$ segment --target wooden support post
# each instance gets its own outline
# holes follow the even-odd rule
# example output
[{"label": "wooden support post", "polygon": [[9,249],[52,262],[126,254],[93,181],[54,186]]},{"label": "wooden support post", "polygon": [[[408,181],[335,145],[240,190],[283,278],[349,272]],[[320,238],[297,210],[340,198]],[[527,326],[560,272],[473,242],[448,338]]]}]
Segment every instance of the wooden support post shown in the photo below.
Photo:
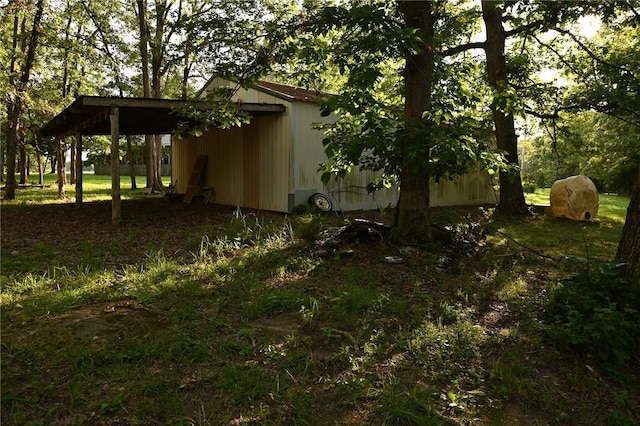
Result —
[{"label": "wooden support post", "polygon": [[75,170],[76,170],[75,193],[75,207],[79,209],[82,207],[83,197],[83,174],[82,149],[83,151],[82,142],[82,136],[81,132],[77,132],[75,136],[76,142],[75,144],[76,148],[76,156],[75,154],[76,165]]},{"label": "wooden support post", "polygon": [[113,107],[111,110],[110,120],[111,126],[111,172],[112,194],[112,225],[119,225],[121,220],[121,205],[120,182],[119,146],[119,111],[118,107]]}]

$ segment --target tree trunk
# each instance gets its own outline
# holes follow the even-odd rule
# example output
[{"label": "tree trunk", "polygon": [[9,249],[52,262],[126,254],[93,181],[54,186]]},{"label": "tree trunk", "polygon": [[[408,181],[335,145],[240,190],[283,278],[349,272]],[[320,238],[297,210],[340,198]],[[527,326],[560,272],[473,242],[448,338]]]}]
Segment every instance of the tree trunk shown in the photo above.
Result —
[{"label": "tree trunk", "polygon": [[20,111],[21,107],[21,101],[18,99],[8,105],[7,118],[8,123],[7,130],[7,175],[4,198],[10,200],[15,199],[15,192],[17,185],[17,181],[15,177],[17,149],[17,128],[19,124]]},{"label": "tree trunk", "polygon": [[[15,192],[16,184],[15,173],[18,130],[23,106],[23,97],[30,78],[30,73],[35,61],[35,55],[38,44],[38,37],[41,32],[40,24],[42,19],[44,7],[44,0],[39,0],[36,5],[36,9],[30,35],[28,41],[28,47],[23,67],[21,67],[20,77],[16,87],[16,92],[7,105],[7,182],[5,190],[5,199],[15,199]],[[15,65],[18,30],[18,20],[17,15],[14,21],[14,36],[12,54],[10,68],[10,82],[16,82],[15,75],[17,69]]]},{"label": "tree trunk", "polygon": [[[152,75],[150,80],[149,71],[150,62],[148,49],[150,36],[146,18],[146,2],[143,0],[137,0],[140,35],[140,48],[141,56],[144,97],[148,98],[152,97],[159,98],[161,94],[161,78],[160,69],[163,58],[162,34],[164,23],[164,9],[167,5],[158,1],[156,4],[157,21],[156,35],[153,41],[151,66],[152,64]],[[159,160],[158,146],[155,135],[145,135],[146,167],[146,187],[152,191],[160,191],[162,188],[161,180],[158,180]]]},{"label": "tree trunk", "polygon": [[625,222],[616,255],[616,260],[624,263],[623,274],[628,278],[638,280],[640,277],[640,171],[635,186],[632,192],[631,199],[628,208]]},{"label": "tree trunk", "polygon": [[57,170],[58,192],[58,198],[62,199],[66,198],[65,186],[66,182],[66,171],[65,148],[62,140],[57,140]]},{"label": "tree trunk", "polygon": [[126,143],[128,162],[130,166],[130,173],[131,189],[137,189],[136,179],[135,160],[134,154],[132,146],[132,139],[131,135],[126,135]]},{"label": "tree trunk", "polygon": [[40,141],[37,136],[36,136],[33,142],[33,146],[36,152],[36,160],[38,163],[38,185],[43,185],[44,183],[44,164],[42,164],[42,153],[40,150]]},{"label": "tree trunk", "polygon": [[408,1],[399,3],[407,27],[417,29],[417,34],[424,42],[423,49],[417,52],[406,51],[404,76],[405,90],[405,102],[404,109],[405,133],[399,142],[402,154],[402,168],[400,176],[400,194],[396,214],[396,225],[401,236],[419,242],[427,242],[431,236],[429,222],[429,185],[430,181],[429,164],[429,152],[430,142],[424,132],[420,131],[423,113],[431,108],[431,93],[434,68],[433,42],[434,24],[431,1]]},{"label": "tree trunk", "polygon": [[77,176],[76,146],[76,142],[75,137],[72,141],[70,149],[70,183],[71,185],[75,185]]},{"label": "tree trunk", "polygon": [[[4,199],[15,199],[15,190],[17,186],[17,182],[15,178],[15,172],[17,148],[17,131],[19,123],[21,104],[20,98],[16,92],[13,99],[8,102],[7,107],[7,128],[6,132],[7,148],[7,175]],[[16,12],[14,19],[11,57],[9,73],[9,82],[15,84],[17,49],[19,35],[18,31],[19,27],[19,18]]]},{"label": "tree trunk", "polygon": [[[151,89],[149,77],[149,66],[148,43],[149,36],[146,19],[146,1],[142,0],[137,0],[137,10],[140,36],[139,45],[141,56],[141,66],[143,85],[143,96],[147,98],[151,97]],[[146,173],[146,188],[152,188],[152,181],[149,176],[149,165],[152,154],[150,150],[151,142],[151,135],[145,135],[145,160],[147,172]]]},{"label": "tree trunk", "polygon": [[38,184],[43,186],[44,182],[44,166],[42,162],[42,156],[37,144],[36,145],[36,158],[38,166]]},{"label": "tree trunk", "polygon": [[162,135],[155,135],[156,139],[156,177],[155,179],[157,187],[161,190],[163,190],[164,186],[162,182]]},{"label": "tree trunk", "polygon": [[19,144],[19,162],[18,160],[20,177],[19,184],[24,185],[28,184],[28,174],[29,176],[28,167],[28,163],[26,145],[26,140],[23,127],[19,126],[18,130]]},{"label": "tree trunk", "polygon": [[[0,142],[0,183],[1,183],[5,182],[4,173],[5,159],[4,148]],[[4,131],[5,129],[0,130],[0,131]]]},{"label": "tree trunk", "polygon": [[[162,67],[164,60],[165,49],[164,44],[164,35],[166,20],[166,15],[168,8],[166,0],[156,0],[156,21],[155,34],[151,44],[151,82],[152,97],[161,99],[163,90],[162,87]],[[164,188],[161,178],[161,165],[162,152],[161,135],[154,135],[154,139],[150,149],[152,150],[153,157],[150,163],[152,167],[149,170],[149,163],[147,166],[147,174],[152,176],[152,190],[160,191]]]},{"label": "tree trunk", "polygon": [[[494,119],[497,148],[506,152],[507,159],[516,169],[511,172],[500,172],[500,200],[497,210],[502,213],[514,215],[525,215],[529,214],[526,204],[518,165],[517,138],[515,130],[513,114],[506,115],[495,103],[492,107]],[[508,79],[505,56],[504,55],[506,35],[502,23],[502,12],[497,2],[489,0],[482,0],[482,10],[487,36],[485,46],[487,75],[490,84],[498,97],[507,87]]]}]

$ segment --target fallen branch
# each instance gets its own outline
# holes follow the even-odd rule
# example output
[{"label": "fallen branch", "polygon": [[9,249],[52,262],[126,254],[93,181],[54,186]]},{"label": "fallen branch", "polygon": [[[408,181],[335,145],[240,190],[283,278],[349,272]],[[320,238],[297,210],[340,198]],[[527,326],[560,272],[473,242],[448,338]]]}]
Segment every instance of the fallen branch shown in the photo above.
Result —
[{"label": "fallen branch", "polygon": [[504,237],[513,242],[517,245],[524,248],[541,257],[544,258],[556,261],[561,259],[559,258],[550,256],[543,253],[526,245],[519,242],[512,237],[505,233],[498,230],[494,230],[496,233]]}]

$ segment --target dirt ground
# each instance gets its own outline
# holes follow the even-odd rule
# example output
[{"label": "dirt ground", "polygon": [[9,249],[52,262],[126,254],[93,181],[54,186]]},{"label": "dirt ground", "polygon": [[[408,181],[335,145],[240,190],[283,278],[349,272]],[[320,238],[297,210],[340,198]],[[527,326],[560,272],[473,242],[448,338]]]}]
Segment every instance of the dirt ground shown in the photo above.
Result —
[{"label": "dirt ground", "polygon": [[[204,227],[227,223],[232,219],[236,208],[201,203],[186,204],[180,201],[166,201],[162,196],[122,201],[122,221],[118,227],[111,224],[111,201],[87,202],[78,210],[73,203],[20,206],[1,209],[1,248],[3,256],[16,256],[21,254],[42,252],[44,247],[53,262],[58,259],[86,258],[90,251],[104,251],[104,267],[116,267],[135,259],[142,259],[154,248],[166,250],[171,254],[193,249],[193,239],[188,238],[187,230],[200,226]],[[277,216],[281,214],[267,212],[262,214]],[[243,214],[252,212],[244,209]]]}]

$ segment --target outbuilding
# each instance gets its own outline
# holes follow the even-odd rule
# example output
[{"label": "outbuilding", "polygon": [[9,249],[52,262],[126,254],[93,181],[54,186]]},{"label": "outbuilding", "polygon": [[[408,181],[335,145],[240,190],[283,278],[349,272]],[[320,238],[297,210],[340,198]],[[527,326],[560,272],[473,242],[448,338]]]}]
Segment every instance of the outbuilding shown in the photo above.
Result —
[{"label": "outbuilding", "polygon": [[[323,117],[320,112],[320,103],[325,100],[325,95],[319,92],[286,85],[261,81],[251,88],[237,90],[233,98],[238,104],[267,105],[272,106],[263,112],[253,112],[249,124],[227,129],[211,128],[199,136],[178,137],[174,135],[172,143],[172,179],[176,193],[189,193],[197,179],[197,191],[203,193],[207,200],[220,204],[282,212],[292,212],[297,205],[306,204],[314,194],[322,194],[322,201],[329,201],[331,209],[344,211],[382,209],[396,204],[399,194],[397,187],[368,194],[365,186],[375,178],[374,172],[356,169],[345,178],[325,184],[321,181],[320,163],[328,161],[322,144],[323,134],[314,124],[331,122],[335,117]],[[431,206],[490,204],[496,204],[497,198],[491,179],[485,171],[476,169],[454,180],[431,184]],[[236,83],[220,78],[212,78],[203,89],[203,95],[217,87],[236,87]],[[281,109],[272,108],[281,104]]]}]

